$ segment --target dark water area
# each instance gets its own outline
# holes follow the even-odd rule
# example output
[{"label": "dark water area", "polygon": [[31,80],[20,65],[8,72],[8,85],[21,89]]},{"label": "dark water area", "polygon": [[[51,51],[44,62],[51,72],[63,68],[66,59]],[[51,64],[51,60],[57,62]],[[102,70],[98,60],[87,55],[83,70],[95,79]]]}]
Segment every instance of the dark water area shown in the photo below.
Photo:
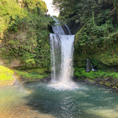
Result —
[{"label": "dark water area", "polygon": [[83,83],[79,83],[78,85],[78,89],[72,90],[71,91],[65,90],[67,91],[58,90],[48,87],[48,85],[41,83],[29,83],[31,84],[26,84],[23,88],[15,87],[10,87],[0,88],[0,118],[118,118],[118,93],[114,91],[114,93],[112,90],[97,86],[91,85],[87,85]]}]

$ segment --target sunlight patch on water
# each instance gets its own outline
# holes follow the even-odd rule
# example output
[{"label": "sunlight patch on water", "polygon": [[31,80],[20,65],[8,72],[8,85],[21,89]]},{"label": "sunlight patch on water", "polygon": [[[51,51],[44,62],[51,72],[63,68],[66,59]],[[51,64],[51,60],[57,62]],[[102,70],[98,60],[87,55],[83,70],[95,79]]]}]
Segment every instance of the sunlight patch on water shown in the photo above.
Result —
[{"label": "sunlight patch on water", "polygon": [[97,115],[98,117],[109,118],[118,118],[118,111],[117,111],[114,109],[108,109],[102,108],[104,109],[101,108],[99,109],[91,109],[87,111],[88,113]]},{"label": "sunlight patch on water", "polygon": [[27,101],[29,100],[25,99],[28,95],[32,94],[32,91],[21,87],[11,86],[13,87],[1,87],[0,90],[0,118],[55,118],[51,115],[49,114],[45,114],[38,112],[40,111],[34,110],[29,106],[27,105]]},{"label": "sunlight patch on water", "polygon": [[24,100],[22,99],[21,98],[27,95],[26,92],[27,91],[16,90],[16,88],[14,87],[5,87],[7,88],[3,87],[5,88],[0,88],[0,112],[2,110],[6,110],[7,112],[7,109],[10,109],[8,108],[16,106],[22,103],[24,103]]},{"label": "sunlight patch on water", "polygon": [[7,111],[2,110],[1,112],[0,110],[0,118],[53,118],[55,117],[49,114],[47,114],[39,113],[39,112],[34,110],[29,107],[24,105],[25,106],[12,107],[11,109],[7,109]]}]

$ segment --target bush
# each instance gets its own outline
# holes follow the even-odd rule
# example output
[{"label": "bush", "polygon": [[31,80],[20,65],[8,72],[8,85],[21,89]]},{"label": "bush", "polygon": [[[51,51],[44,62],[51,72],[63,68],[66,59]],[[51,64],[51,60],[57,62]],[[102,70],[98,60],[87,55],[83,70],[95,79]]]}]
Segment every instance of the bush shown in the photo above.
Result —
[{"label": "bush", "polygon": [[[4,34],[4,37],[0,38],[2,42],[2,44],[1,42],[2,47],[0,51],[0,57],[11,61],[15,59],[20,61],[20,66],[22,66],[25,68],[34,68],[36,67],[45,68],[49,69],[50,59],[50,52],[48,36],[49,35],[48,26],[52,20],[50,17],[46,16],[45,15],[47,9],[45,3],[41,0],[24,0],[22,4],[23,7],[21,8],[19,4],[14,0],[8,1],[10,0],[1,0],[0,3],[0,16],[2,23],[0,21],[0,29],[1,27],[0,33]],[[40,13],[39,11],[38,9],[40,9]]]}]

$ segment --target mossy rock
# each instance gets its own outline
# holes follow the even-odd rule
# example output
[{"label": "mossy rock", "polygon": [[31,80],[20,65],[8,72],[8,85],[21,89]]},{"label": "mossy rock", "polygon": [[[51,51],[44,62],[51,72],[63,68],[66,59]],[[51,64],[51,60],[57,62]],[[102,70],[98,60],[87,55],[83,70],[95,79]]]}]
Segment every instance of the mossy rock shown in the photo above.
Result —
[{"label": "mossy rock", "polygon": [[105,82],[104,84],[109,87],[113,86],[111,85],[113,84],[109,82]]},{"label": "mossy rock", "polygon": [[91,84],[95,84],[96,83],[95,80],[91,79],[88,80]]},{"label": "mossy rock", "polygon": [[102,81],[100,81],[99,84],[104,85],[104,82]]}]

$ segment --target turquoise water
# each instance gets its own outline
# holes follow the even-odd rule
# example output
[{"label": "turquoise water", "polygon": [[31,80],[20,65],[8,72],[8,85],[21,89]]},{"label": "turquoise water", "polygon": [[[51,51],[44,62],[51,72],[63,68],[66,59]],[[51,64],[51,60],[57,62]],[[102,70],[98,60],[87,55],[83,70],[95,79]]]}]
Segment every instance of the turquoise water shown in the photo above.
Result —
[{"label": "turquoise water", "polygon": [[[32,83],[25,85],[24,88],[14,87],[10,87],[0,88],[0,118],[55,118],[105,118],[118,118],[118,93],[112,91],[112,90],[98,86],[88,85],[81,83],[78,84],[79,88],[75,90],[69,91],[62,91],[56,90],[53,88],[49,88],[46,84],[38,83]],[[8,117],[6,114],[8,113],[13,114],[12,117]],[[5,113],[5,114],[2,113],[6,112]]]},{"label": "turquoise water", "polygon": [[32,94],[26,99],[29,99],[29,105],[33,107],[35,109],[40,111],[41,112],[51,114],[56,117],[59,118],[118,118],[118,93],[114,92],[113,92],[109,89],[108,89],[101,87],[91,85],[87,85],[80,83],[82,84],[78,84],[79,88],[77,90],[69,91],[59,91],[52,88],[48,88],[44,85],[38,84],[30,86],[31,85],[26,86],[31,90],[32,90]]}]

